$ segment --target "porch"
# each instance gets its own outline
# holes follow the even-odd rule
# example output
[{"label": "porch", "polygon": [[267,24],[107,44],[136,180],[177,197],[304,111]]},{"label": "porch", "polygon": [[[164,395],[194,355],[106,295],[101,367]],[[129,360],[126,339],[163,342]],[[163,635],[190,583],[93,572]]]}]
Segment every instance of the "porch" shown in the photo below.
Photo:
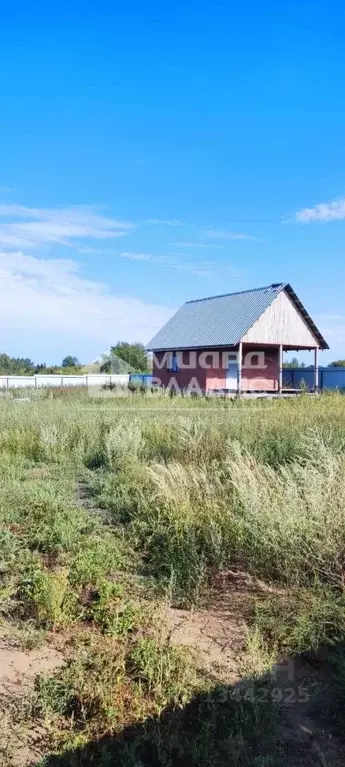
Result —
[{"label": "porch", "polygon": [[229,395],[244,396],[248,394],[252,395],[256,394],[261,395],[265,393],[278,396],[287,395],[291,396],[301,391],[300,383],[294,386],[293,379],[285,380],[285,370],[283,366],[283,352],[297,351],[313,351],[314,364],[312,370],[308,370],[308,389],[315,393],[319,391],[319,377],[318,348],[303,347],[293,348],[281,344],[277,345],[246,344],[241,342],[237,347],[226,352],[226,361],[223,372],[223,386],[219,386],[220,380],[215,380],[214,371],[207,371],[207,390],[223,388]]}]

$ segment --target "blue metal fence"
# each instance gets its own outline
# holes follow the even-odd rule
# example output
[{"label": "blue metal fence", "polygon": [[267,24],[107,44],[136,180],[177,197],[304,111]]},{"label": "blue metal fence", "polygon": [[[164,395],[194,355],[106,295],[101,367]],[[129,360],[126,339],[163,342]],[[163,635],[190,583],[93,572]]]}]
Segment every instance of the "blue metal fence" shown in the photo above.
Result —
[{"label": "blue metal fence", "polygon": [[[314,366],[303,368],[283,368],[283,388],[297,389],[305,386],[309,389],[314,389]],[[319,389],[341,389],[345,390],[345,368],[333,367],[319,367]]]},{"label": "blue metal fence", "polygon": [[136,386],[147,387],[151,387],[153,378],[153,375],[148,373],[135,373],[137,374],[132,373],[129,377],[129,382],[130,384],[134,384]]}]

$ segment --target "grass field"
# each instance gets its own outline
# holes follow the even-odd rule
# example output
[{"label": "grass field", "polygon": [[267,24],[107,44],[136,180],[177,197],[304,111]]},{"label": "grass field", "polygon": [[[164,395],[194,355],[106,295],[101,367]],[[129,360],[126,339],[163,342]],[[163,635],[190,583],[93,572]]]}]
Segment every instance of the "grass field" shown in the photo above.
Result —
[{"label": "grass field", "polygon": [[[0,765],[125,765],[129,767],[226,767],[259,767],[343,764],[341,707],[345,701],[345,664],[342,653],[345,631],[345,397],[336,394],[276,401],[235,402],[150,395],[88,397],[85,391],[57,390],[51,393],[42,391],[0,399],[0,503],[1,633],[5,651],[38,656],[49,649],[58,659],[56,670],[38,672],[27,686],[24,674],[11,693],[1,684]],[[230,635],[238,621],[242,630],[232,655],[232,677],[221,663],[207,668],[198,641],[172,641],[171,615],[190,614],[190,637],[211,611],[216,625],[219,611]],[[269,672],[273,664],[292,658],[294,676],[282,682]],[[224,603],[232,614],[226,625]]]}]

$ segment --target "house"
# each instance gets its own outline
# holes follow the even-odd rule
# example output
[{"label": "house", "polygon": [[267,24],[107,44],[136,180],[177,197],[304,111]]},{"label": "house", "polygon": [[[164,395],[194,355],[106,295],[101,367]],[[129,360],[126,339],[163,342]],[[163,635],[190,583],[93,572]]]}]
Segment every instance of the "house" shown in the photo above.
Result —
[{"label": "house", "polygon": [[148,344],[148,350],[153,351],[153,373],[155,384],[172,389],[207,392],[227,391],[232,393],[251,392],[281,392],[283,388],[282,367],[283,351],[313,350],[315,367],[314,387],[318,390],[318,350],[330,348],[290,285],[285,283],[276,283],[265,287],[189,301],[181,307]]}]

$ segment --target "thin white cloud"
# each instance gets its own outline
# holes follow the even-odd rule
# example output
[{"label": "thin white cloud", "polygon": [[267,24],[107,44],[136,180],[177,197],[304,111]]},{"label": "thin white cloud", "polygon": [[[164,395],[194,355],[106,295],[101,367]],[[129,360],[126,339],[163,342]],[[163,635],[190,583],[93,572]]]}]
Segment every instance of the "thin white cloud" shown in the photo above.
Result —
[{"label": "thin white cloud", "polygon": [[58,243],[70,247],[76,241],[87,238],[101,240],[121,237],[127,234],[134,226],[133,222],[117,220],[104,214],[96,208],[91,206],[77,206],[55,209],[30,208],[15,204],[0,204],[0,246],[7,248],[29,248]]},{"label": "thin white cloud", "polygon": [[135,261],[149,262],[155,264],[178,270],[184,270],[199,276],[211,276],[212,272],[210,268],[212,265],[211,261],[194,263],[181,260],[176,254],[162,255],[157,255],[150,253],[140,253],[126,251],[119,253],[120,257],[128,260]]},{"label": "thin white cloud", "polygon": [[203,230],[203,234],[208,237],[216,239],[227,240],[253,240],[251,241],[258,239],[253,236],[244,233],[218,229],[214,228],[208,228]]},{"label": "thin white cloud", "polygon": [[99,349],[106,348],[120,339],[147,341],[172,314],[172,310],[162,305],[145,303],[131,296],[121,296],[108,292],[104,284],[83,278],[78,272],[78,265],[71,259],[42,259],[27,255],[19,251],[9,253],[0,251],[0,321],[2,329],[2,348],[11,353],[16,349],[25,356],[34,354],[37,358],[36,347],[47,349],[43,353],[46,358],[58,355],[71,348],[77,353],[80,348],[88,349],[88,358],[93,359]]},{"label": "thin white cloud", "polygon": [[134,261],[148,261],[157,264],[162,264],[175,267],[180,265],[180,263],[176,256],[164,255],[158,255],[150,253],[132,252],[126,252],[128,251],[119,253],[121,258],[128,259]]},{"label": "thin white cloud", "polygon": [[107,248],[97,248],[86,246],[78,247],[78,252],[82,254],[93,255],[98,255],[102,256],[126,259],[130,261],[145,262],[180,270],[185,270],[200,276],[211,276],[211,267],[215,266],[214,262],[209,261],[195,262],[186,262],[184,253],[174,253],[166,255],[159,255],[148,252],[140,252],[126,251],[120,252]]},{"label": "thin white cloud", "polygon": [[122,252],[118,255],[122,258],[134,261],[152,261],[156,262],[157,257],[154,257],[152,254],[148,253],[142,253],[126,252]]},{"label": "thin white cloud", "polygon": [[325,222],[345,219],[345,196],[336,200],[324,203],[320,203],[313,207],[301,209],[296,214],[296,221],[300,223]]},{"label": "thin white cloud", "polygon": [[183,241],[181,242],[170,243],[170,245],[174,247],[178,247],[196,249],[221,249],[225,247],[220,244],[210,243],[187,241]]},{"label": "thin white cloud", "polygon": [[159,219],[154,218],[150,219],[145,219],[144,222],[145,223],[156,225],[177,226],[182,226],[183,224],[184,223],[180,220],[176,219]]}]

